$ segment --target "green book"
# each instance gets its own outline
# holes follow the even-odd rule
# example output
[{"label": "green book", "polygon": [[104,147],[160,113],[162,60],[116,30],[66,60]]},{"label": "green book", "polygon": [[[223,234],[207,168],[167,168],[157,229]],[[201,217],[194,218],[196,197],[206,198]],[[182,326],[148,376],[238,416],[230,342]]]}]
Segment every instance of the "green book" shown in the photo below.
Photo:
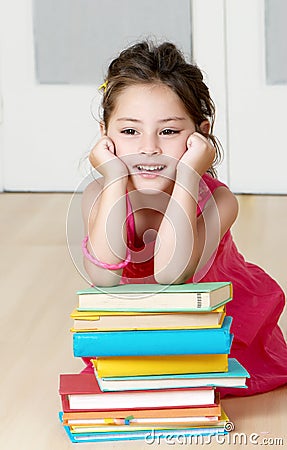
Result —
[{"label": "green book", "polygon": [[99,377],[96,368],[94,369],[97,380],[101,390],[106,391],[143,390],[148,389],[189,388],[202,386],[246,388],[246,379],[251,377],[246,370],[235,358],[228,358],[228,371],[224,372],[191,373],[187,374],[171,374],[140,376],[110,377]]},{"label": "green book", "polygon": [[176,285],[148,284],[128,284],[109,287],[91,287],[77,292],[79,301],[78,310],[111,311],[163,312],[202,311],[210,311],[232,300],[232,283],[228,281],[225,282],[191,283]]}]

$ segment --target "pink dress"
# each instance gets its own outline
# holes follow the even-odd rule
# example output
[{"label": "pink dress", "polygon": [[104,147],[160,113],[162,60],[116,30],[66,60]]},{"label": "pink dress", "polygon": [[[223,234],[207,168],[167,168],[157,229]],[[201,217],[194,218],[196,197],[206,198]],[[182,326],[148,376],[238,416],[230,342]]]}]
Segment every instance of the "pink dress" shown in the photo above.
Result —
[{"label": "pink dress", "polygon": [[[231,330],[234,336],[230,357],[234,357],[249,371],[251,378],[247,381],[248,389],[220,389],[222,397],[229,394],[239,396],[244,396],[269,391],[287,383],[287,346],[281,331],[277,323],[285,304],[285,296],[279,285],[266,272],[256,265],[246,262],[237,249],[229,230],[222,239],[215,257],[209,270],[197,275],[195,279],[191,279],[186,282],[225,281],[231,281],[233,285],[233,300],[227,304],[227,314],[233,317],[233,321]],[[144,261],[144,244],[137,239],[132,211],[128,202],[128,216],[127,220],[128,238],[128,245],[132,252],[132,260],[123,271],[122,283],[154,283],[153,270],[153,258],[147,259],[145,262],[135,262],[138,253],[138,261]],[[217,187],[226,185],[206,174],[200,184],[198,215]]]}]

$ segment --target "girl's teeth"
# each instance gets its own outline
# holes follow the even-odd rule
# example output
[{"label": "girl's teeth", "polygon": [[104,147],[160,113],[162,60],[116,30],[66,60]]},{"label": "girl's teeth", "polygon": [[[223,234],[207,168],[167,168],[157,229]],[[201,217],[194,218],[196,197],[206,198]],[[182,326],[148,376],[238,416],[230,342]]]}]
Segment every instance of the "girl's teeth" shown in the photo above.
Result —
[{"label": "girl's teeth", "polygon": [[136,167],[139,169],[137,170],[152,171],[156,171],[161,170],[165,167],[163,166],[146,166],[140,165]]}]

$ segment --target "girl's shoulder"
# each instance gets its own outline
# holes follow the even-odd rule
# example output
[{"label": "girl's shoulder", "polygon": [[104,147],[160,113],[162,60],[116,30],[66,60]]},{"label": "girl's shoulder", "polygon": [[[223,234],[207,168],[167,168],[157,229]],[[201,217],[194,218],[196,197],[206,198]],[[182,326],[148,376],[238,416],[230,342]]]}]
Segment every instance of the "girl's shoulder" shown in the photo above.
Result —
[{"label": "girl's shoulder", "polygon": [[200,183],[200,193],[204,195],[204,193],[208,192],[208,191],[212,193],[219,187],[225,187],[228,189],[229,189],[227,185],[216,178],[212,177],[210,174],[206,173],[202,176]]},{"label": "girl's shoulder", "polygon": [[222,187],[224,187],[229,190],[228,186],[224,183],[213,177],[207,173],[202,176],[202,177],[200,181],[199,188],[198,201],[200,209],[202,210],[204,206],[213,194],[217,188]]}]

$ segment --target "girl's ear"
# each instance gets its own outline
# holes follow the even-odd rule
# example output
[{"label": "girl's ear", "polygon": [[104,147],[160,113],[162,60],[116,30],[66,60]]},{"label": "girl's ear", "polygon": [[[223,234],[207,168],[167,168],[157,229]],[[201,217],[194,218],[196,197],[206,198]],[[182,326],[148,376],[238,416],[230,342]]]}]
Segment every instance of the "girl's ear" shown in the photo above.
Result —
[{"label": "girl's ear", "polygon": [[210,130],[210,124],[208,120],[203,120],[205,121],[202,121],[199,127],[201,132],[204,134],[208,135]]},{"label": "girl's ear", "polygon": [[106,134],[106,129],[105,125],[103,121],[101,121],[100,124],[100,128],[101,136],[107,135]]}]

